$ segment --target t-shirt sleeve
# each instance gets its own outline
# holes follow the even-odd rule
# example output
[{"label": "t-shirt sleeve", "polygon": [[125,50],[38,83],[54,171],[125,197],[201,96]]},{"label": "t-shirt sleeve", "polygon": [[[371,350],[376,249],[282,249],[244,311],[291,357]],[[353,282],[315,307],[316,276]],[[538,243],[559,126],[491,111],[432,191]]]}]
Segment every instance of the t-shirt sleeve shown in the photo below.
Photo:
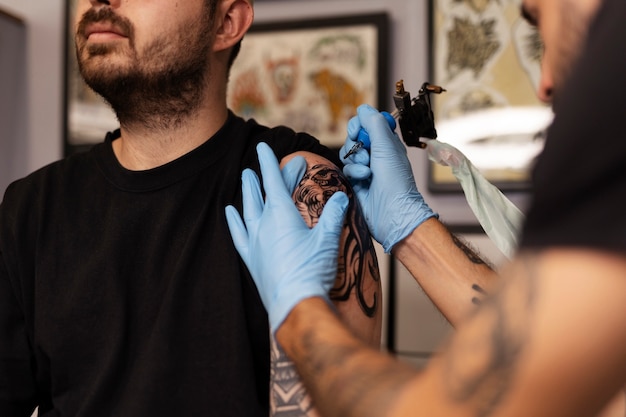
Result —
[{"label": "t-shirt sleeve", "polygon": [[32,357],[27,335],[24,312],[19,303],[19,290],[10,276],[7,261],[8,252],[6,246],[10,241],[10,233],[7,216],[3,211],[7,208],[4,202],[0,207],[0,260],[0,416],[31,416],[35,406],[35,385],[32,364]]},{"label": "t-shirt sleeve", "polygon": [[338,154],[338,150],[331,149],[323,145],[314,137],[306,133],[300,132],[296,133],[291,128],[280,126],[275,128],[268,130],[263,137],[263,141],[266,141],[275,152],[279,160],[292,153],[299,151],[306,151],[317,154],[326,158],[342,169],[343,165]]},{"label": "t-shirt sleeve", "polygon": [[626,37],[626,25],[622,22],[626,12],[626,3],[622,0],[606,0],[590,29],[588,40],[580,58],[563,90],[557,96],[554,103],[555,119],[549,130],[545,147],[533,172],[534,194],[528,213],[520,247],[572,246],[622,251],[626,250],[626,218],[622,204],[626,197],[626,94],[626,55],[617,50],[618,43]]}]

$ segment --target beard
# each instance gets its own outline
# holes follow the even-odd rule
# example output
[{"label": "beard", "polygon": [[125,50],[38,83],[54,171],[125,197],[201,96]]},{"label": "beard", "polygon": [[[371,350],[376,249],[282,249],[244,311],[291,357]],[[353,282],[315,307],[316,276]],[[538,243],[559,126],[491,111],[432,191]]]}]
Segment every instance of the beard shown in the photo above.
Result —
[{"label": "beard", "polygon": [[[201,105],[209,81],[210,65],[208,58],[213,39],[211,19],[204,13],[191,21],[181,22],[176,31],[161,34],[139,51],[135,45],[133,26],[129,21],[117,15],[108,7],[96,11],[90,10],[82,17],[76,36],[76,52],[80,72],[87,85],[108,102],[116,114],[121,126],[139,125],[152,129],[165,129],[179,126]],[[128,44],[110,43],[88,45],[84,34],[87,24],[96,22],[109,22],[121,30],[128,38]]]}]

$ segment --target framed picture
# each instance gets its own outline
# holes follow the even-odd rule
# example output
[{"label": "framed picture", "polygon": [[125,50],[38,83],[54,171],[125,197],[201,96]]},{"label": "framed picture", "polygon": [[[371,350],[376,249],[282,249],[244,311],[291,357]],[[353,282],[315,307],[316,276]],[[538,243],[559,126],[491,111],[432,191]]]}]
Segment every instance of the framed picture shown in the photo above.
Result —
[{"label": "framed picture", "polygon": [[114,113],[104,100],[90,89],[84,82],[79,72],[75,53],[74,34],[73,24],[75,11],[76,0],[66,0],[66,7],[65,88],[65,115],[64,119],[65,135],[64,151],[66,155],[90,148],[93,144],[102,142],[106,132],[114,130],[120,126]]},{"label": "framed picture", "polygon": [[[433,98],[433,103],[438,139],[454,146],[464,153],[488,180],[504,191],[528,190],[530,183],[530,172],[535,159],[543,148],[545,132],[553,117],[550,108],[539,101],[536,95],[536,87],[539,83],[542,43],[537,30],[526,23],[520,16],[521,0],[429,0],[431,13],[431,82],[446,88],[446,92]],[[430,163],[429,172],[429,187],[432,192],[460,192],[461,188],[449,168]]]},{"label": "framed picture", "polygon": [[362,15],[254,24],[244,39],[241,52],[231,70],[228,94],[228,106],[237,114],[245,118],[252,118],[266,126],[287,125],[295,130],[310,133],[330,148],[338,148],[345,142],[347,121],[356,114],[357,106],[365,102],[380,108],[385,100],[387,77],[385,52],[388,48],[388,19],[386,14]]}]

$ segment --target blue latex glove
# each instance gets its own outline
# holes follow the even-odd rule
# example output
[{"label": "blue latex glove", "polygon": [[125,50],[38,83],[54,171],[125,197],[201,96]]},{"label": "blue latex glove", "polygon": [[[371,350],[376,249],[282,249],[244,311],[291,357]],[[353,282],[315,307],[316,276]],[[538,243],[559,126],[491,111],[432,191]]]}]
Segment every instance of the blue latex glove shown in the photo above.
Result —
[{"label": "blue latex glove", "polygon": [[348,205],[348,199],[345,193],[337,192],[327,202],[317,225],[310,230],[298,211],[291,197],[292,191],[306,169],[306,162],[302,157],[293,158],[281,173],[276,157],[267,144],[261,143],[257,147],[266,196],[264,203],[258,178],[252,170],[246,169],[242,175],[243,206],[245,225],[238,212],[233,206],[226,207],[226,217],[234,244],[249,270],[256,284],[262,300],[268,312],[271,331],[275,332],[293,308],[303,299],[318,296],[330,302],[328,294],[336,278],[340,238],[344,218]]},{"label": "blue latex glove", "polygon": [[[367,150],[371,150],[370,149],[371,142],[369,138],[369,135],[365,129],[360,129],[357,137],[357,141],[355,145],[345,153],[343,154],[342,158],[345,159],[354,153],[360,148],[363,147]],[[389,124],[392,131],[396,129],[396,122],[394,117],[390,113],[386,112],[380,112],[387,120]]]},{"label": "blue latex glove", "polygon": [[348,122],[348,137],[339,154],[342,159],[355,144],[360,130],[364,129],[368,132],[371,143],[370,153],[363,147],[344,160],[344,173],[350,181],[364,213],[369,228],[374,238],[382,244],[386,253],[390,253],[394,245],[409,235],[412,231],[429,218],[438,216],[428,206],[417,189],[411,166],[407,156],[406,148],[399,138],[391,129],[387,121],[380,112],[368,105],[361,105],[357,110],[357,115]]}]

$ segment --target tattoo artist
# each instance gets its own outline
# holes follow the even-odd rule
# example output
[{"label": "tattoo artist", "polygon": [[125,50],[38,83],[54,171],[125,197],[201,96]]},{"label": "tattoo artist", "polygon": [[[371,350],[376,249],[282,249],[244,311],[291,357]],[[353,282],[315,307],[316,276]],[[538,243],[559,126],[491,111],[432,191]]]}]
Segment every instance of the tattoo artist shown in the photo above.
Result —
[{"label": "tattoo artist", "polygon": [[[626,2],[619,0],[523,0],[522,15],[538,27],[545,45],[539,97],[554,102],[555,117],[544,150],[533,172],[534,190],[518,253],[498,274],[468,260],[424,201],[416,187],[406,150],[380,113],[364,105],[348,126],[348,139],[341,153],[352,147],[358,131],[364,127],[371,139],[371,152],[360,149],[343,170],[351,180],[374,238],[404,264],[457,330],[421,372],[364,344],[339,322],[327,295],[335,274],[339,232],[348,200],[339,192],[330,199],[315,230],[307,228],[292,205],[291,190],[304,170],[304,161],[296,157],[281,172],[272,153],[262,144],[257,147],[267,200],[263,201],[257,176],[249,171],[243,173],[244,217],[228,207],[227,217],[235,245],[252,273],[270,315],[272,331],[296,366],[320,412],[326,416],[380,417],[385,416],[595,416],[602,412],[624,416],[624,384],[626,380],[626,222],[622,203],[626,198],[626,137],[623,126],[626,103],[626,56],[616,42],[626,38]],[[484,289],[488,294],[477,307],[472,301],[474,288]]]}]

